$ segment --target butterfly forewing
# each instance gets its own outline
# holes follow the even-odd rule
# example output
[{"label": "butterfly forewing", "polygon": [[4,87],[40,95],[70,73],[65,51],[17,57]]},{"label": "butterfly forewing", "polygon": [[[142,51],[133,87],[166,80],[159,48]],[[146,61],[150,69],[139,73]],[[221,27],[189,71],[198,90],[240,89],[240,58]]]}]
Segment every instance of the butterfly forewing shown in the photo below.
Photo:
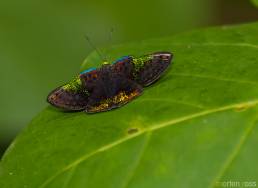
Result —
[{"label": "butterfly forewing", "polygon": [[56,89],[49,94],[47,98],[47,101],[54,106],[60,108],[64,110],[71,111],[79,111],[85,109],[86,106],[88,101],[88,98],[86,94],[82,92],[75,91],[71,91],[63,88],[63,86]]},{"label": "butterfly forewing", "polygon": [[143,64],[141,68],[136,72],[136,78],[137,82],[143,86],[147,86],[151,84],[160,78],[160,77],[169,66],[171,62],[172,58],[172,54],[167,52],[158,52],[160,53],[156,53],[148,55],[147,54],[147,58],[142,58],[147,60],[144,62],[140,62]]},{"label": "butterfly forewing", "polygon": [[133,58],[130,56],[125,56],[121,58],[120,58],[116,61],[113,63],[112,68],[112,72],[115,74],[119,74],[124,77],[131,79],[133,78],[134,67],[133,62],[132,64]]}]

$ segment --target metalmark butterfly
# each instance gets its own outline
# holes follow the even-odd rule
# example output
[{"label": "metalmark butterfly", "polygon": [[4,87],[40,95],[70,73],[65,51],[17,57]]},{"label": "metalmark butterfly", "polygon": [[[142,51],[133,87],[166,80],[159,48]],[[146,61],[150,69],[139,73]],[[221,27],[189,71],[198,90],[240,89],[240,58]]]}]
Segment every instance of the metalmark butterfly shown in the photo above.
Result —
[{"label": "metalmark butterfly", "polygon": [[107,111],[124,105],[143,93],[143,88],[158,80],[170,64],[173,56],[171,52],[157,52],[139,57],[125,56],[120,58],[111,64],[104,64],[99,68],[94,68],[88,69],[82,72],[73,80],[67,84],[57,88],[49,94],[47,101],[54,106],[69,111],[80,111],[84,110],[88,113],[93,113]]}]

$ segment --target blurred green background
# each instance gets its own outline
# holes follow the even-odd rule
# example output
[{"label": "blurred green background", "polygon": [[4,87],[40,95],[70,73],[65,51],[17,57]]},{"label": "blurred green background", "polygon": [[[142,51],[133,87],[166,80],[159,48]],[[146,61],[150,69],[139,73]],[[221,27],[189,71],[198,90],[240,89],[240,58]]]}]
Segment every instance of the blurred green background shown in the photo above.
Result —
[{"label": "blurred green background", "polygon": [[[30,0],[0,0],[0,7],[0,88],[0,156],[15,136],[37,113],[47,105],[45,101],[49,91],[67,81],[77,74],[84,59],[92,50],[83,37],[86,33],[97,47],[104,47],[113,44],[159,37],[170,35],[180,32],[202,27],[226,24],[254,21],[258,19],[257,9],[247,0],[147,0],[116,1],[114,0],[104,1],[97,0],[93,1],[79,0],[70,1]],[[110,31],[113,27],[114,31],[112,41],[110,41]]]}]

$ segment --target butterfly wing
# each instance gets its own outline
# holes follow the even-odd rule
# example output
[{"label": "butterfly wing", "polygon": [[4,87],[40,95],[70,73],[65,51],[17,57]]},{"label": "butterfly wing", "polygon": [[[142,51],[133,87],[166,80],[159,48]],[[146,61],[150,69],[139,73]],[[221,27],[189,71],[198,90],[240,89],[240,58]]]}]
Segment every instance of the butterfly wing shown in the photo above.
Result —
[{"label": "butterfly wing", "polygon": [[103,111],[107,111],[111,109],[116,108],[123,105],[127,103],[134,98],[142,93],[142,87],[134,81],[129,78],[132,77],[134,71],[132,61],[132,57],[128,56],[124,56],[111,64],[105,64],[98,69],[79,75],[85,88],[89,93],[89,98],[86,110],[87,113],[94,113]]},{"label": "butterfly wing", "polygon": [[[93,113],[107,111],[124,105],[132,100],[141,94],[143,91],[142,87],[140,85],[133,81],[124,77],[120,77],[119,75],[113,75],[113,78],[111,78],[112,85],[106,85],[104,84],[102,88],[99,87],[90,95],[88,104],[85,111],[88,113]],[[105,88],[105,87],[109,87],[110,88]]]},{"label": "butterfly wing", "polygon": [[72,82],[56,89],[49,94],[47,101],[54,106],[66,110],[74,111],[83,110],[89,113],[92,113],[104,111],[119,107],[129,102],[141,94],[143,90],[141,86],[148,86],[157,80],[168,67],[172,59],[172,54],[168,52],[159,52],[137,58],[130,56],[125,56],[117,60],[111,65],[104,65],[98,69],[94,68],[83,72]]},{"label": "butterfly wing", "polygon": [[[47,98],[47,102],[48,102],[52,105],[58,108],[69,111],[78,111],[83,110],[85,109],[88,102],[89,91],[87,91],[95,87],[95,81],[97,80],[98,74],[98,70],[95,68],[90,68],[92,69],[88,69],[80,74],[79,77],[76,78],[69,83],[63,86],[59,87],[50,93]],[[84,86],[87,85],[87,88]]]},{"label": "butterfly wing", "polygon": [[87,95],[85,93],[71,90],[67,89],[63,86],[61,86],[53,91],[48,95],[47,100],[50,104],[58,108],[69,111],[79,111],[85,109],[86,105],[87,105],[88,99]]},{"label": "butterfly wing", "polygon": [[169,66],[171,63],[172,57],[173,57],[172,53],[168,52],[158,52],[152,54],[146,55],[139,58],[134,58],[133,61],[134,66],[135,70],[134,75],[135,79],[139,84],[143,86],[147,86],[151,84],[160,78],[160,77]]},{"label": "butterfly wing", "polygon": [[[80,74],[80,78],[82,83],[82,86],[88,91],[89,95],[92,95],[93,91],[99,88],[102,88],[103,86],[103,71],[102,71],[104,68],[98,68],[86,73]],[[110,65],[105,65],[105,69]]]},{"label": "butterfly wing", "polygon": [[134,66],[132,62],[133,62],[133,57],[131,56],[124,56],[120,58],[114,62],[113,61],[112,68],[112,72],[113,70],[114,74],[118,74],[129,79],[132,79],[133,77]]}]

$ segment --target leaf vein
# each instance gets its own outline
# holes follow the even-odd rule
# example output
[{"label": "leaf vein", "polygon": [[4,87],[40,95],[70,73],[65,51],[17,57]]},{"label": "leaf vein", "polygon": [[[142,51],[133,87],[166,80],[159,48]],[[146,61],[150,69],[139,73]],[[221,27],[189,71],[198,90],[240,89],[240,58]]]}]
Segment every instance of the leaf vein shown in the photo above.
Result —
[{"label": "leaf vein", "polygon": [[195,46],[228,46],[243,47],[248,47],[258,49],[258,45],[253,44],[249,43],[229,43],[213,42],[210,42],[206,43],[187,43],[189,44],[185,43],[186,44],[182,43],[173,43],[172,45],[180,46],[185,45],[190,46],[188,47]]},{"label": "leaf vein", "polygon": [[129,184],[131,180],[132,180],[136,170],[137,170],[137,166],[138,167],[146,149],[148,147],[150,139],[151,139],[151,132],[147,132],[147,133],[144,145],[143,144],[142,151],[140,153],[138,158],[135,164],[134,168],[128,176],[126,181],[125,182],[124,186],[121,187],[125,188],[128,187]]},{"label": "leaf vein", "polygon": [[201,78],[210,79],[223,81],[232,82],[239,83],[243,83],[255,85],[258,85],[258,82],[249,81],[245,80],[240,80],[225,78],[216,77],[204,75],[195,74],[179,73],[173,73],[172,75],[176,76],[191,77]]},{"label": "leaf vein", "polygon": [[199,105],[190,103],[181,101],[174,100],[162,98],[146,98],[137,100],[138,102],[153,101],[164,101],[173,103],[182,104],[187,106],[191,106],[197,108],[203,109],[206,107]]}]

